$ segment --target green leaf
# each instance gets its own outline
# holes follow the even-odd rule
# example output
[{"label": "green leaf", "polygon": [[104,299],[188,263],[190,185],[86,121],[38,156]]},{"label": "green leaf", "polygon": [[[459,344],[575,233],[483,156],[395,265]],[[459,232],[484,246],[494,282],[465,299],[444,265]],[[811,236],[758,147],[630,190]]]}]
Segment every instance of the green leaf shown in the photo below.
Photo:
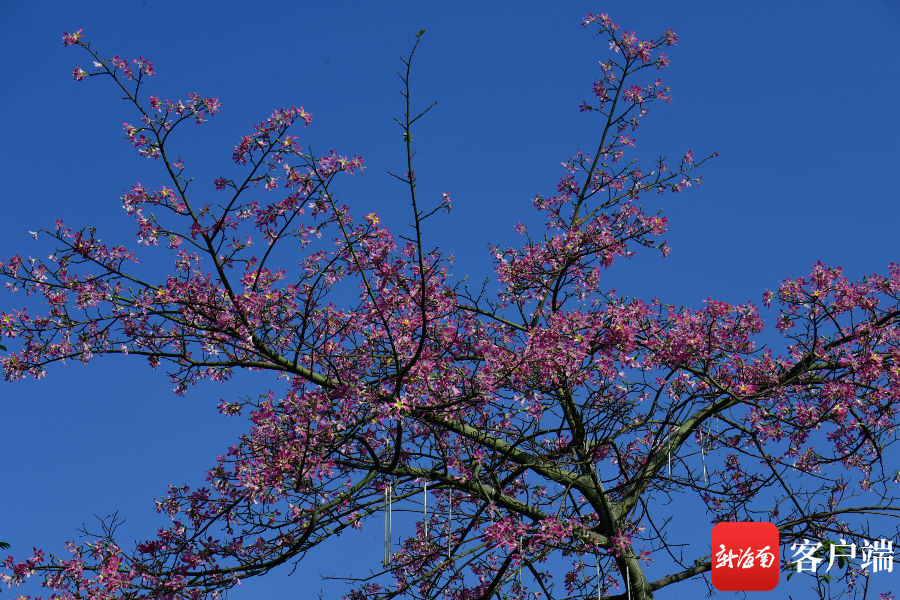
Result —
[{"label": "green leaf", "polygon": [[5,346],[1,345],[0,346],[0,350],[6,351],[7,350]]},{"label": "green leaf", "polygon": [[417,38],[421,36],[425,33],[425,30],[423,29],[418,33],[416,35]]},{"label": "green leaf", "polygon": [[411,141],[413,136],[411,134],[407,133],[402,133],[403,141],[408,142],[410,142]]},{"label": "green leaf", "polygon": [[6,549],[10,548],[10,544],[9,544],[5,542],[0,542],[0,549]]}]

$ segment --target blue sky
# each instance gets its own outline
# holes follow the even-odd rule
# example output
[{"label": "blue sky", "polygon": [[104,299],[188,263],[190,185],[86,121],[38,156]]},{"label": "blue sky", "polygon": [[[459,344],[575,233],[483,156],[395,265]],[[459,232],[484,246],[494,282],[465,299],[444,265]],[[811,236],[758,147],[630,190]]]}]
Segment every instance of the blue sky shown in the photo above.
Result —
[{"label": "blue sky", "polygon": [[[680,36],[663,79],[672,89],[672,105],[654,104],[637,135],[639,159],[720,153],[703,171],[705,184],[686,193],[648,197],[644,207],[669,216],[669,259],[647,250],[607,271],[605,284],[623,294],[699,308],[707,297],[732,302],[755,301],[785,278],[806,275],[817,260],[841,266],[852,280],[898,260],[900,125],[896,55],[900,34],[900,4],[894,0],[791,2],[452,2],[220,2],[181,4],[135,0],[73,2],[4,0],[0,5],[0,55],[8,57],[0,94],[0,206],[0,255],[50,253],[27,233],[63,217],[70,226],[96,226],[103,240],[135,247],[134,224],[121,208],[122,190],[136,182],[162,186],[160,164],[141,159],[123,138],[121,123],[138,119],[105,78],[73,82],[71,69],[91,64],[83,49],[62,47],[61,32],[81,29],[101,56],[148,57],[158,72],[141,91],[177,100],[195,92],[220,98],[223,111],[199,129],[185,125],[175,143],[200,188],[237,171],[230,159],[233,145],[276,108],[298,105],[313,113],[313,125],[299,133],[301,146],[365,157],[366,174],[341,181],[336,193],[358,216],[375,209],[398,233],[408,221],[405,191],[386,171],[404,172],[401,130],[391,118],[403,114],[397,72],[419,29],[425,29],[412,74],[413,104],[437,103],[415,132],[420,193],[437,201],[445,190],[454,198],[452,212],[426,229],[428,240],[456,256],[455,277],[479,281],[492,272],[487,244],[517,245],[513,225],[535,219],[530,198],[554,192],[563,162],[579,148],[594,150],[599,121],[578,110],[609,51],[600,38],[579,25],[587,11],[604,12],[643,38],[655,38],[669,26]],[[80,525],[119,510],[123,543],[146,537],[165,523],[151,509],[168,484],[198,484],[215,457],[248,428],[247,421],[217,415],[218,398],[267,390],[277,384],[271,375],[243,375],[227,386],[201,385],[184,399],[173,396],[166,375],[146,369],[145,362],[105,358],[50,370],[49,378],[0,386],[4,483],[0,503],[0,536],[18,559],[34,545],[60,556]],[[356,538],[339,540],[287,578],[287,570],[244,584],[234,597],[308,597],[321,587],[338,597],[318,576],[348,564],[362,572],[378,561],[380,526],[374,523]],[[0,310],[38,304],[3,292]],[[896,589],[889,574],[872,584]],[[33,584],[19,591],[41,594]]]}]

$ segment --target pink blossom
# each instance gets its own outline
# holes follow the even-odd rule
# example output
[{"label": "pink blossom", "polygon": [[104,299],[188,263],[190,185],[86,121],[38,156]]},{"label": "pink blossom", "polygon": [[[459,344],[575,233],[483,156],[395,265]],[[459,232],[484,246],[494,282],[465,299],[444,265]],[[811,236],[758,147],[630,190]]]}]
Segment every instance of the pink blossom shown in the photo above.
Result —
[{"label": "pink blossom", "polygon": [[68,32],[64,32],[63,41],[65,46],[75,45],[79,43],[80,38],[83,37],[82,30],[80,28],[77,32],[70,34]]}]

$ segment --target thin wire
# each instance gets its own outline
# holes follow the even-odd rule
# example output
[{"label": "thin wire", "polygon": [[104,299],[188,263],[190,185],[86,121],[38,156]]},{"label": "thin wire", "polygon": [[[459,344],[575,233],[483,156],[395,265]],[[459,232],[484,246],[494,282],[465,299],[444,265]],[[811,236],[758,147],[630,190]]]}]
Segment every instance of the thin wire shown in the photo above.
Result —
[{"label": "thin wire", "polygon": [[391,483],[389,490],[389,494],[390,494],[388,507],[389,523],[389,537],[388,558],[388,562],[390,562],[390,558],[392,547],[392,505],[393,487]]},{"label": "thin wire", "polygon": [[670,429],[667,439],[668,443],[668,477],[670,481],[672,477],[671,454],[671,437],[672,433]]},{"label": "thin wire", "polygon": [[705,488],[708,487],[708,483],[707,470],[705,462],[705,447],[703,442],[702,423],[699,429],[699,436],[701,452],[702,467],[703,471],[704,485]]},{"label": "thin wire", "polygon": [[523,561],[521,537],[518,541],[519,545],[519,558],[520,564],[518,570],[518,583],[521,588],[522,576],[522,571]]},{"label": "thin wire", "polygon": [[388,510],[387,506],[388,488],[386,483],[384,491],[385,500],[384,527],[384,536],[383,551],[384,549],[383,563],[386,567],[387,561],[387,556],[388,534]]},{"label": "thin wire", "polygon": [[[711,437],[711,430],[712,422],[715,417],[714,417],[709,420],[707,434],[707,442]],[[718,430],[718,424],[717,426],[717,432]],[[705,467],[705,462],[704,464],[704,469]]]},{"label": "thin wire", "polygon": [[387,566],[387,543],[388,539],[387,524],[387,484],[384,484],[384,556],[380,564]]},{"label": "thin wire", "polygon": [[392,544],[388,546],[388,560],[390,561],[391,557],[390,553],[394,540],[394,484],[392,483],[390,488],[391,496],[391,500],[388,504],[388,526],[390,529],[388,538]]},{"label": "thin wire", "polygon": [[630,569],[627,568],[627,562],[626,564],[626,569],[627,585],[628,599],[631,600],[631,596],[630,577]]},{"label": "thin wire", "polygon": [[451,557],[451,549],[452,527],[452,489],[448,493],[449,510],[448,525],[448,538],[447,557],[449,561]]},{"label": "thin wire", "polygon": [[[596,554],[597,576],[597,594],[598,600],[600,600],[601,596],[601,579],[600,574],[601,572],[600,567],[599,550]],[[594,467],[596,471],[597,481],[600,482],[599,464],[595,464]]]},{"label": "thin wire", "polygon": [[[720,424],[718,418],[714,416],[713,418],[716,420],[717,429],[717,433],[716,440],[720,439],[721,435],[720,430]],[[719,445],[718,448],[719,452],[719,456],[721,456],[721,445]]]},{"label": "thin wire", "polygon": [[392,540],[392,493],[391,484],[387,483],[385,486],[385,527],[384,550],[384,566],[388,566],[390,562],[390,552]]}]

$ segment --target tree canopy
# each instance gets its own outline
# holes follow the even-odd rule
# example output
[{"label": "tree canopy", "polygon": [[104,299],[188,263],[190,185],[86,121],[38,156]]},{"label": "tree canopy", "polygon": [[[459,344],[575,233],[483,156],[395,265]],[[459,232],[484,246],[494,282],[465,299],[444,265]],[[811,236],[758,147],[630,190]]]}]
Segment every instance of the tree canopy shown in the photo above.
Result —
[{"label": "tree canopy", "polygon": [[[781,313],[775,325],[788,346],[784,355],[753,341],[764,325],[757,306],[710,300],[699,310],[617,296],[601,284],[604,270],[643,247],[666,255],[666,216],[644,212],[643,203],[702,184],[697,170],[717,153],[661,158],[644,168],[628,156],[648,106],[671,101],[670,90],[656,72],[668,66],[674,31],[644,40],[602,15],[588,14],[582,25],[601,34],[610,51],[581,111],[599,122],[594,150],[570,156],[552,195],[535,195],[533,205],[547,225],[543,232],[520,225],[521,247],[493,248],[496,287],[450,282],[452,257],[427,241],[422,224],[452,210],[451,191],[435,199],[417,196],[414,126],[435,104],[417,108],[409,82],[415,50],[428,39],[420,30],[401,71],[405,111],[399,120],[407,161],[395,176],[409,193],[411,232],[396,235],[374,211],[359,218],[336,196],[340,178],[363,172],[363,157],[305,152],[299,138],[314,116],[302,107],[277,109],[233,147],[241,175],[215,179],[216,199],[192,186],[185,162],[166,152],[171,133],[183,121],[200,125],[220,111],[218,99],[191,93],[187,101],[137,97],[155,65],[145,59],[102,58],[79,31],[65,34],[64,43],[89,53],[94,67],[73,69],[74,79],[109,78],[135,107],[137,120],[123,127],[134,149],[164,169],[171,183],[157,190],[133,184],[121,201],[138,226],[138,245],[163,247],[173,254],[172,272],[160,281],[144,281],[129,270],[138,253],[102,242],[94,229],[57,224],[34,234],[57,245],[48,259],[10,257],[0,267],[10,286],[45,300],[46,313],[36,316],[22,309],[0,314],[0,332],[20,343],[0,360],[7,380],[44,376],[53,363],[117,354],[140,357],[169,374],[178,395],[203,380],[228,381],[236,369],[276,372],[283,388],[218,406],[225,415],[249,414],[253,426],[207,473],[208,488],[174,487],[156,506],[173,524],[129,549],[115,539],[112,522],[84,544],[68,543],[70,558],[49,557],[41,549],[22,562],[7,559],[5,581],[16,584],[40,571],[47,586],[65,598],[209,598],[306,555],[329,538],[364,527],[385,527],[385,563],[366,577],[346,575],[348,598],[570,598],[648,598],[682,580],[705,577],[715,560],[709,553],[684,556],[665,530],[680,503],[705,505],[709,522],[770,521],[778,526],[782,548],[806,539],[877,540],[869,519],[896,516],[895,475],[883,466],[894,441],[900,385],[900,265],[851,283],[840,269],[817,263],[808,276],[786,280],[762,298]],[[421,510],[421,519],[394,544],[391,510]],[[835,580],[852,589],[862,572],[848,564]],[[651,578],[647,567],[658,558],[669,570]],[[778,566],[790,572],[789,555]]]}]

